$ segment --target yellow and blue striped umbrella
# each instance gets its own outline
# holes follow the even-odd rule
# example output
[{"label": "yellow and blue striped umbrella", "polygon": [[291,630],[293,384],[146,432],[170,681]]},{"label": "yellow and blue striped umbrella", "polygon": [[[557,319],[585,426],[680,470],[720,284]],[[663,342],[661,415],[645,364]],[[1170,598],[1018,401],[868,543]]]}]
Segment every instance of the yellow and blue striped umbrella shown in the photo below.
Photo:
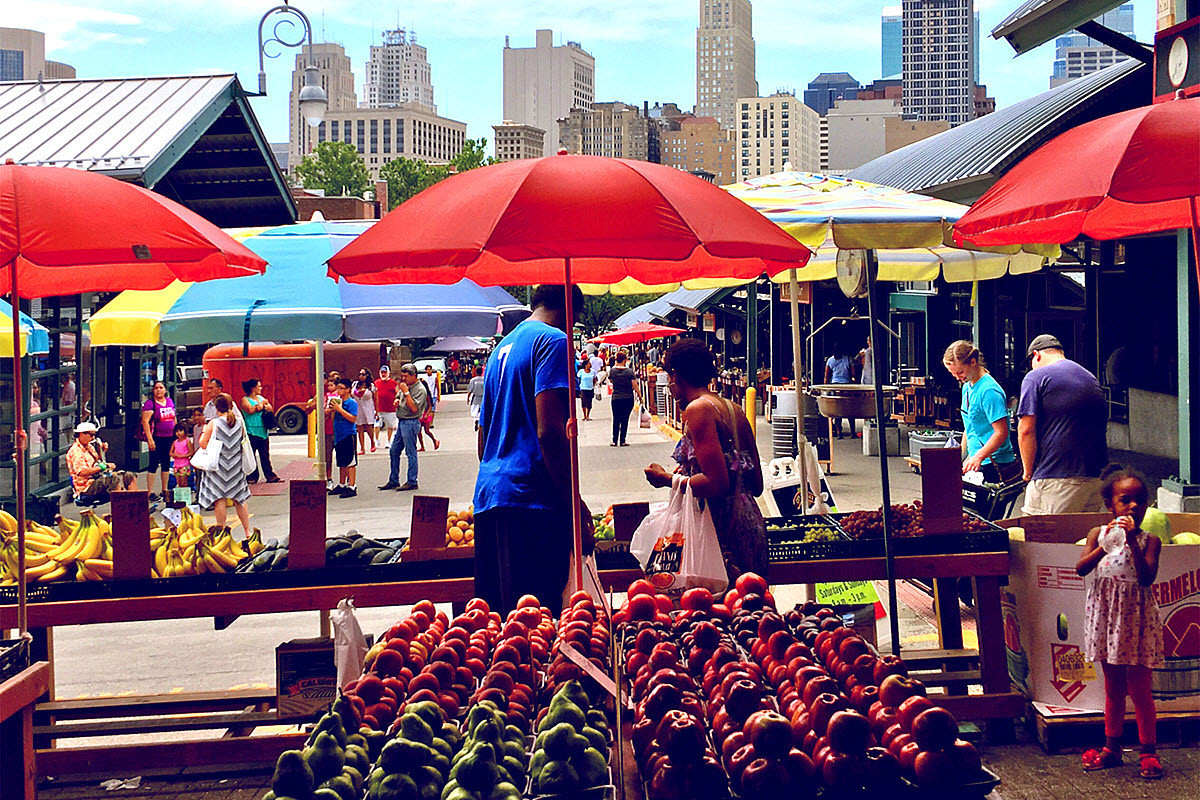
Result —
[{"label": "yellow and blue striped umbrella", "polygon": [[[950,246],[952,226],[967,210],[968,206],[893,188],[851,179],[787,170],[723,187],[785,230],[817,255],[796,272],[801,280],[817,280],[835,277],[836,252],[841,249],[875,249],[879,265],[878,279],[895,281],[932,280],[940,273],[949,281],[971,281],[1036,271],[1044,264],[1046,257],[1058,257],[1057,248],[1031,248],[1031,252],[1019,252],[1017,248],[1007,248],[1005,252],[965,250]],[[775,279],[787,280],[786,272]]]}]

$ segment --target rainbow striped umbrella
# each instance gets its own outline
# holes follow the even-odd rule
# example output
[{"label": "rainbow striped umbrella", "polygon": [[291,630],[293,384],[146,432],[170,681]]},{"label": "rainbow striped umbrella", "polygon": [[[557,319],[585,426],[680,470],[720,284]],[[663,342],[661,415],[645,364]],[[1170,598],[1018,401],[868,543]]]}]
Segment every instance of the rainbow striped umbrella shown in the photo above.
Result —
[{"label": "rainbow striped umbrella", "polygon": [[324,262],[375,222],[367,221],[313,221],[281,226],[231,229],[225,231],[269,263],[264,274],[191,284],[179,282],[159,291],[124,291],[89,320],[92,345],[154,346],[160,343],[184,345],[239,341],[340,340],[377,340],[457,334],[491,336],[509,329],[528,314],[527,309],[499,287],[482,288],[467,280],[451,285],[417,285],[360,286],[330,279]]},{"label": "rainbow striped umbrella", "polygon": [[[952,246],[952,226],[969,208],[964,205],[863,181],[804,172],[786,171],[722,187],[766,216],[815,253],[814,258],[796,272],[799,280],[820,280],[834,277],[838,249],[875,249],[879,267],[877,279],[895,281],[932,280],[941,274],[949,281],[970,281],[1038,271],[1049,257],[1058,257],[1057,247],[1005,248],[997,251],[965,250]],[[789,280],[786,271],[774,277],[778,281]]]}]

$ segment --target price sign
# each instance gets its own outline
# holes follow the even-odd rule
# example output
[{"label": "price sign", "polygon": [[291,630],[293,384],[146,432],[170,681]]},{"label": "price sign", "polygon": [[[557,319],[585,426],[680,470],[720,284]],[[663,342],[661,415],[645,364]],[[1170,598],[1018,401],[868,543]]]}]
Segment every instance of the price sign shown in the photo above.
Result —
[{"label": "price sign", "polygon": [[326,534],[326,508],[327,492],[323,481],[312,479],[290,481],[289,489],[290,503],[288,569],[313,569],[325,567],[324,550]]},{"label": "price sign", "polygon": [[817,602],[829,605],[872,605],[880,601],[872,581],[844,581],[840,582],[816,584]]},{"label": "price sign", "polygon": [[449,497],[426,496],[418,495],[413,498],[412,518],[410,532],[410,547],[415,549],[426,548],[439,548],[445,546],[449,501]]}]

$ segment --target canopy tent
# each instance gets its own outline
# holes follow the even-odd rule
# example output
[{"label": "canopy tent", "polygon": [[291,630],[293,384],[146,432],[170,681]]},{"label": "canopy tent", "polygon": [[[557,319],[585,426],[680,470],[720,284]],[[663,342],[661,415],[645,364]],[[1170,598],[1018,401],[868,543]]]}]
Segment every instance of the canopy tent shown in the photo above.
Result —
[{"label": "canopy tent", "polygon": [[649,323],[638,323],[633,325],[602,334],[589,340],[594,343],[617,345],[634,344],[658,338],[673,337],[685,332],[683,329]]},{"label": "canopy tent", "polygon": [[[20,312],[20,355],[48,355],[50,343],[49,331],[43,326],[33,320],[23,312]],[[0,357],[13,358],[13,330],[11,310],[0,306]]]},{"label": "canopy tent", "polygon": [[459,352],[470,353],[480,353],[489,351],[489,346],[476,338],[463,336],[448,336],[437,339],[434,344],[424,350],[422,354],[439,353],[455,353]]}]

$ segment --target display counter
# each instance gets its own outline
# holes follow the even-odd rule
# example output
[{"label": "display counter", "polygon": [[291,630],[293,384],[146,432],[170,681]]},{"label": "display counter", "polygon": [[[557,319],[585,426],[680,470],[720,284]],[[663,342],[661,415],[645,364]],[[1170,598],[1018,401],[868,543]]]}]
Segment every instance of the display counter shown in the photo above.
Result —
[{"label": "display counter", "polygon": [[49,686],[51,670],[47,662],[37,662],[0,684],[0,753],[0,797],[16,799],[33,800],[36,796],[36,777],[32,731],[34,702],[45,693]]}]

